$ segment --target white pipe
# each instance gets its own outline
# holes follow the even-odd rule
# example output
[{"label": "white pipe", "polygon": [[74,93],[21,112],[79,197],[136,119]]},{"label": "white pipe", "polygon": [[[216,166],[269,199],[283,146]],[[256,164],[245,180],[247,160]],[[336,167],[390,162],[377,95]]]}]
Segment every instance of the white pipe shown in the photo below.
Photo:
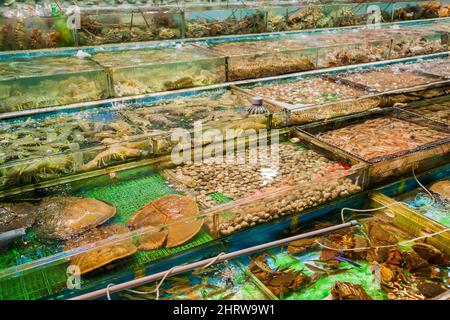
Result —
[{"label": "white pipe", "polygon": [[[251,254],[261,250],[264,250],[286,244],[290,242],[296,241],[301,239],[308,238],[349,227],[357,225],[358,222],[355,220],[349,221],[351,222],[336,225],[306,233],[278,240],[247,248],[196,262],[170,269],[170,276],[186,272],[198,268],[204,267],[241,256]],[[107,288],[101,289],[69,299],[70,300],[83,300],[99,298],[108,294],[106,293],[113,293],[148,283],[162,278],[168,274],[169,270],[166,270],[155,274],[129,281],[116,285],[112,285]]]}]

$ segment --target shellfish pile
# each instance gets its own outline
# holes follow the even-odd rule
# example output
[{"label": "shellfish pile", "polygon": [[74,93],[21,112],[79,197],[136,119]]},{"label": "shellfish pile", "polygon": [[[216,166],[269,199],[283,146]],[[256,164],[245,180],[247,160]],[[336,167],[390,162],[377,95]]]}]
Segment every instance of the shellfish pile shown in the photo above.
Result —
[{"label": "shellfish pile", "polygon": [[[291,144],[279,144],[279,167],[275,168],[269,157],[260,156],[260,162],[255,164],[248,161],[249,150],[242,154],[236,153],[234,161],[248,159],[242,163],[235,162],[231,163],[189,163],[176,169],[173,176],[194,194],[199,202],[209,207],[217,205],[214,195],[218,193],[235,200],[242,199],[284,186],[291,185],[298,186],[282,196],[268,196],[263,199],[230,209],[233,213],[230,217],[220,214],[218,229],[219,234],[227,235],[244,228],[275,219],[295,212],[299,212],[327,201],[356,192],[361,190],[360,186],[349,178],[335,179],[328,179],[329,176],[345,175],[347,167],[332,161],[311,150],[302,149],[296,150],[296,146]],[[211,230],[215,228],[210,220],[208,226]]]},{"label": "shellfish pile", "polygon": [[291,104],[319,104],[358,97],[367,93],[364,90],[346,85],[345,84],[319,77],[317,78],[302,80],[290,83],[274,84],[252,88],[251,91],[255,94],[266,98]]},{"label": "shellfish pile", "polygon": [[446,101],[448,102],[443,102],[439,103],[439,102],[416,107],[406,108],[406,110],[419,114],[425,117],[430,119],[448,124],[450,124],[450,101]]},{"label": "shellfish pile", "polygon": [[407,121],[391,117],[381,117],[379,118],[367,120],[361,123],[351,125],[338,129],[325,132],[318,135],[319,138],[344,150],[357,155],[366,160],[371,160],[410,150],[438,140],[450,138],[450,133],[442,132]]},{"label": "shellfish pile", "polygon": [[403,71],[398,68],[389,68],[385,69],[375,70],[366,72],[352,73],[346,75],[342,75],[341,78],[352,81],[356,83],[361,84],[381,92],[423,85],[429,83],[433,79],[424,75]]}]

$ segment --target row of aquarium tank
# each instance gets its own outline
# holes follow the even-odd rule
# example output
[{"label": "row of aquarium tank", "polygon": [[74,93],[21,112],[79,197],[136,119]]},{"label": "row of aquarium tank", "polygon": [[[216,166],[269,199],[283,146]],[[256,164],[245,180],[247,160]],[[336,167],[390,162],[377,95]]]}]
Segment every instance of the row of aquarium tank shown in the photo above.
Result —
[{"label": "row of aquarium tank", "polygon": [[[450,290],[450,106],[449,7],[447,2],[255,1],[207,1],[79,0],[74,8],[71,1],[6,0],[1,5],[0,62],[0,300],[73,299],[169,300],[174,299],[413,300],[442,299]],[[238,251],[307,232],[315,232],[303,238],[238,255]],[[180,274],[171,274],[169,270],[195,262],[202,266]],[[133,286],[128,282],[154,275],[150,280]],[[236,254],[223,262],[223,253]]]},{"label": "row of aquarium tank", "polygon": [[[154,95],[44,110],[36,114],[8,116],[1,121],[0,210],[0,299],[65,299],[165,270],[189,261],[196,261],[241,248],[355,219],[357,225],[238,258],[187,274],[166,277],[162,285],[154,283],[108,295],[112,299],[366,299],[424,299],[436,297],[449,289],[449,218],[450,94],[448,53],[425,57],[367,64],[191,90],[181,90]],[[374,212],[357,213],[344,208],[382,208]],[[81,282],[81,289],[68,285],[76,271]]]},{"label": "row of aquarium tank", "polygon": [[[443,20],[410,24],[400,23],[382,25],[376,28],[357,27],[319,31],[280,34],[276,35],[254,35],[223,39],[213,39],[180,43],[165,42],[134,45],[118,45],[99,47],[91,47],[83,51],[75,49],[30,51],[26,53],[0,53],[0,114],[98,100],[116,97],[138,96],[151,93],[218,84],[230,81],[259,78],[313,70],[331,68],[441,53],[448,50],[449,42],[448,18]],[[444,77],[446,70],[436,66],[434,72]],[[371,91],[386,91],[383,87],[372,86]]]},{"label": "row of aquarium tank", "polygon": [[[6,1],[11,4],[0,9],[0,51],[99,45],[117,43],[190,38],[218,37],[217,36],[289,31],[308,29],[343,27],[413,20],[444,18],[450,16],[450,4],[446,0],[436,1],[397,1],[375,2],[358,1],[354,3],[340,1],[323,3],[295,1],[281,2],[236,1],[236,3],[219,3],[209,5],[176,3],[163,6],[131,4],[123,6],[99,5],[99,1],[75,1],[82,6],[75,10],[68,4],[64,5],[57,2],[48,1],[40,4]],[[94,4],[91,8],[88,3]]]}]

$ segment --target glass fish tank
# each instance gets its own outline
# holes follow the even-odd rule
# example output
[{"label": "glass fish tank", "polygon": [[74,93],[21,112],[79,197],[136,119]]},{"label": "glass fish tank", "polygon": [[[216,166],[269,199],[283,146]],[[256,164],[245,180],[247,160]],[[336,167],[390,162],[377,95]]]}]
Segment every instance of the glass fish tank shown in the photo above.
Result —
[{"label": "glass fish tank", "polygon": [[372,93],[368,90],[354,85],[339,81],[336,77],[330,76],[313,76],[294,79],[287,79],[283,81],[275,81],[250,85],[240,86],[240,89],[245,90],[247,94],[261,96],[267,101],[276,105],[285,110],[288,114],[288,119],[289,125],[298,125],[323,120],[328,120],[337,117],[370,110],[381,107],[384,103],[381,95]]},{"label": "glass fish tank", "polygon": [[84,12],[81,22],[81,27],[78,33],[78,44],[91,46],[112,43],[134,42],[156,40],[178,39],[182,37],[182,28],[183,19],[181,13],[171,10],[167,10],[154,8],[146,11],[132,8],[128,10],[108,10],[105,14],[96,10],[92,12]]},{"label": "glass fish tank", "polygon": [[40,17],[36,16],[28,17],[6,17],[0,16],[0,51],[23,50],[27,50],[62,47],[75,46],[75,41],[72,32],[67,26],[67,18],[62,16],[56,17]]},{"label": "glass fish tank", "polygon": [[[334,118],[394,105],[397,102],[406,102],[428,97],[439,96],[445,94],[446,82],[443,78],[414,71],[423,62],[412,62],[407,64],[401,63],[397,65],[377,67],[355,68],[342,72],[337,71],[332,73],[300,76],[239,85],[237,88],[244,94],[250,96],[261,96],[265,102],[277,106],[288,113],[288,121],[290,125],[299,125],[316,121],[325,121]],[[394,90],[405,90],[398,93]],[[427,62],[432,63],[440,59]],[[374,77],[372,81],[368,79]]]},{"label": "glass fish tank", "polygon": [[258,147],[250,142],[248,148],[238,146],[235,152],[226,156],[225,163],[219,161],[213,156],[202,164],[193,163],[189,160],[176,168],[164,170],[163,174],[176,188],[194,196],[206,209],[209,215],[205,223],[208,229],[215,235],[228,235],[241,230],[297,213],[306,212],[310,209],[360,191],[365,187],[364,167],[352,157],[347,157],[337,154],[323,153],[319,147],[309,144],[297,137],[297,131],[291,131],[289,140],[282,136],[278,138],[281,143]]},{"label": "glass fish tank", "polygon": [[[278,176],[262,171],[267,178],[274,177],[272,182],[260,185],[258,180],[249,181],[247,173],[243,181],[248,181],[234,197],[239,201],[226,197],[233,195],[227,192],[210,195],[215,198],[206,205],[203,191],[196,193],[180,188],[169,175],[167,171],[186,169],[189,163],[183,164],[177,169],[165,159],[133,167],[104,171],[100,174],[88,175],[71,182],[61,181],[56,185],[42,185],[1,194],[0,208],[2,215],[0,221],[1,246],[0,251],[0,294],[2,299],[34,299],[48,297],[56,299],[79,293],[67,284],[73,275],[78,275],[83,290],[87,291],[138,274],[142,275],[165,267],[173,259],[195,251],[198,259],[202,254],[217,255],[222,249],[215,239],[264,223],[271,223],[288,215],[305,214],[310,209],[338,198],[344,198],[363,189],[366,166],[347,158],[338,159],[330,155],[322,155],[319,150],[299,149],[294,161],[289,160],[288,155],[297,142],[286,142],[291,146],[283,151],[282,170]],[[231,230],[229,225],[226,231],[213,228],[225,226],[215,224],[217,212],[221,212],[220,221],[230,223],[231,213],[236,208],[244,209],[246,215],[251,215],[251,221],[243,220]],[[258,289],[244,282],[234,298],[253,292]],[[223,298],[220,284],[206,288],[206,294],[217,294]],[[248,209],[261,204],[261,198],[266,200],[265,213]],[[195,164],[196,171],[207,170],[209,165],[204,162]],[[305,169],[290,176],[290,168],[300,168],[299,163],[305,164]],[[270,145],[275,147],[274,136],[270,136]],[[274,213],[270,218],[265,217],[269,209]],[[198,186],[204,187],[203,181],[198,181]],[[270,207],[278,202],[278,208]],[[294,201],[297,196],[300,202]]]},{"label": "glass fish tank", "polygon": [[432,30],[432,28],[423,28],[422,30],[418,31],[411,27],[411,28],[406,27],[402,30],[407,31],[400,37],[394,38],[390,55],[391,60],[399,58],[443,52],[448,50],[448,31],[445,32]]},{"label": "glass fish tank", "polygon": [[420,65],[415,63],[407,63],[405,64],[400,64],[378,68],[368,69],[361,72],[353,72],[343,73],[338,75],[339,79],[364,87],[373,92],[385,93],[386,101],[386,105],[391,106],[397,103],[405,103],[413,101],[445,95],[447,94],[447,80],[443,77],[422,72],[415,70],[415,66]]},{"label": "glass fish tank", "polygon": [[[287,300],[425,300],[436,296],[448,290],[448,277],[449,265],[444,253],[432,245],[418,241],[403,245],[406,240],[413,239],[414,235],[399,227],[396,221],[397,217],[392,218],[384,213],[364,215],[353,214],[352,218],[358,220],[358,225],[319,236],[292,242],[284,246],[260,252],[240,259],[247,267],[277,298]],[[334,224],[330,219],[315,222],[315,229]],[[431,258],[431,252],[435,252],[441,258],[438,262]]]},{"label": "glass fish tank", "polygon": [[429,119],[443,123],[450,126],[450,96],[446,95],[447,96],[438,97],[430,99],[426,99],[422,100],[402,106],[400,105],[403,109],[420,115]]},{"label": "glass fish tank", "polygon": [[89,60],[68,56],[45,56],[43,57],[13,57],[0,60],[0,112],[18,111],[57,105],[68,104],[86,101],[99,100],[109,97],[108,83],[106,75],[101,67]]},{"label": "glass fish tank", "polygon": [[410,208],[441,224],[446,227],[450,227],[450,179],[448,178],[443,180],[434,182],[426,186],[427,190],[421,187],[401,195],[396,196],[395,200],[403,202]]},{"label": "glass fish tank", "polygon": [[225,58],[217,56],[191,45],[184,46],[133,50],[99,52],[92,55],[92,59],[107,70],[112,79],[114,95],[115,97],[138,95],[153,92],[173,90],[226,82],[225,73]]},{"label": "glass fish tank", "polygon": [[[225,261],[225,262],[205,268],[182,274],[177,277],[170,277],[165,280],[159,290],[158,300],[179,300],[183,299],[194,300],[270,300],[275,298],[272,293],[263,286],[254,277],[245,267],[236,261]],[[156,283],[149,283],[149,284],[137,287],[130,290],[121,292],[114,296],[112,299],[129,300],[154,300],[157,298],[156,291]]]},{"label": "glass fish tank", "polygon": [[360,71],[339,74],[338,78],[367,88],[372,91],[383,92],[394,91],[404,89],[425,86],[444,81],[446,80],[438,76],[430,75],[417,72],[409,69],[416,64],[406,65],[399,64],[399,65],[390,66],[382,68],[375,68],[360,72]]},{"label": "glass fish tank", "polygon": [[[173,131],[184,130],[189,133],[199,129],[200,134],[207,130],[235,130],[239,131],[267,129],[273,127],[283,127],[285,123],[284,113],[275,111],[264,114],[249,114],[248,109],[251,105],[248,98],[223,89],[172,97],[172,99],[161,99],[129,105],[98,106],[80,110],[69,110],[28,117],[15,118],[1,121],[0,133],[2,150],[0,156],[0,189],[31,185],[48,181],[58,181],[62,178],[144,159],[153,158],[170,154],[178,142],[172,139]],[[208,144],[207,138],[200,137],[196,143]]]},{"label": "glass fish tank", "polygon": [[[228,80],[232,81],[306,71],[321,68],[329,68],[355,64],[359,64],[440,52],[447,50],[447,42],[443,43],[446,34],[437,27],[415,25],[414,27],[402,26],[388,26],[364,28],[337,29],[324,31],[270,35],[247,36],[243,38],[209,39],[199,45],[217,54],[227,57],[228,65]],[[396,40],[405,42],[407,38],[412,41],[405,45],[398,45],[393,49],[393,43],[398,44]]]},{"label": "glass fish tank", "polygon": [[248,8],[244,6],[236,6],[238,7],[214,8],[200,8],[200,10],[190,7],[186,8],[184,15],[186,35],[187,38],[196,38],[217,36],[259,33],[266,32],[266,10],[257,8]]},{"label": "glass fish tank", "polygon": [[[2,238],[0,252],[0,296],[2,300],[17,299],[63,299],[69,295],[93,290],[99,286],[105,286],[114,281],[119,281],[166,266],[165,258],[185,255],[199,248],[195,258],[200,258],[205,254],[218,254],[222,250],[220,244],[214,243],[211,235],[202,228],[204,219],[199,213],[198,205],[191,197],[179,194],[155,171],[142,169],[136,172],[118,173],[113,180],[107,175],[102,177],[89,179],[77,184],[67,184],[51,189],[41,190],[39,195],[33,192],[1,200],[1,209],[2,217],[0,227]],[[154,226],[143,227],[142,222],[147,214],[158,215],[157,230]],[[77,279],[80,286],[78,289],[70,284]],[[174,211],[180,213],[173,216]]]},{"label": "glass fish tank", "polygon": [[300,126],[301,133],[317,142],[328,146],[330,151],[337,148],[355,156],[370,165],[369,172],[369,184],[374,185],[407,175],[411,175],[414,168],[418,173],[446,163],[450,152],[450,132],[447,126],[415,114],[395,108],[385,108],[381,109],[334,119],[326,122]]},{"label": "glass fish tank", "polygon": [[208,49],[216,54],[227,56],[228,69],[227,74],[228,80],[232,81],[246,79],[270,76],[289,73],[312,70],[316,68],[317,48],[311,47],[312,43],[306,44],[300,43],[294,39],[284,37],[262,41],[245,41],[225,42],[209,45]]},{"label": "glass fish tank", "polygon": [[392,21],[402,21],[424,19],[443,17],[448,17],[450,14],[447,10],[446,3],[444,2],[406,2],[393,3],[390,10],[392,17]]},{"label": "glass fish tank", "polygon": [[285,6],[271,7],[268,12],[268,31],[287,31],[308,29],[352,26],[366,24],[366,5],[361,3],[357,4],[347,4],[331,3],[327,4],[309,3],[301,3],[297,5],[286,4]]},{"label": "glass fish tank", "polygon": [[[347,213],[344,219],[357,221],[357,225],[316,236],[303,239],[235,258],[224,263],[217,264],[205,269],[193,269],[192,275],[167,277],[162,283],[158,297],[155,293],[156,282],[122,291],[115,294],[112,299],[150,300],[183,298],[194,299],[215,299],[218,295],[215,290],[222,291],[220,283],[231,282],[221,299],[234,299],[242,289],[242,285],[250,282],[243,282],[241,272],[253,279],[253,283],[263,292],[267,292],[269,298],[284,300],[425,300],[435,297],[449,289],[448,274],[450,266],[445,252],[437,246],[417,240],[408,242],[416,237],[402,226],[405,217],[401,211],[383,210],[373,214]],[[331,214],[324,218],[306,223],[290,231],[290,235],[305,233],[341,223],[340,214]],[[235,266],[240,267],[237,272],[231,273],[227,270]],[[195,281],[199,276],[205,274],[209,277]],[[262,299],[261,292],[253,295]],[[222,278],[217,286],[217,277]],[[237,275],[230,280],[230,274]]]},{"label": "glass fish tank", "polygon": [[448,59],[441,59],[432,61],[428,61],[410,66],[408,69],[416,70],[421,72],[438,76],[446,78],[450,78],[450,59],[446,58]]}]

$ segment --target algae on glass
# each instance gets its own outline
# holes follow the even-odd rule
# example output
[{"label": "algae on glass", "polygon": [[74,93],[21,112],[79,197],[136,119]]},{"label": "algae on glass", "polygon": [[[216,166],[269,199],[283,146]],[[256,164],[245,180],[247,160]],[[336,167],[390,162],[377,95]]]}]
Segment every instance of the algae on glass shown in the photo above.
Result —
[{"label": "algae on glass", "polygon": [[173,47],[119,51],[100,52],[93,55],[92,59],[109,70],[113,82],[114,92],[116,96],[124,96],[137,95],[152,92],[173,90],[192,87],[209,85],[217,83],[225,82],[225,59],[193,46],[188,45]]},{"label": "algae on glass", "polygon": [[103,99],[109,96],[106,75],[101,68],[92,61],[68,56],[49,56],[45,57],[17,57],[0,60],[0,112],[17,111],[64,104]]}]

